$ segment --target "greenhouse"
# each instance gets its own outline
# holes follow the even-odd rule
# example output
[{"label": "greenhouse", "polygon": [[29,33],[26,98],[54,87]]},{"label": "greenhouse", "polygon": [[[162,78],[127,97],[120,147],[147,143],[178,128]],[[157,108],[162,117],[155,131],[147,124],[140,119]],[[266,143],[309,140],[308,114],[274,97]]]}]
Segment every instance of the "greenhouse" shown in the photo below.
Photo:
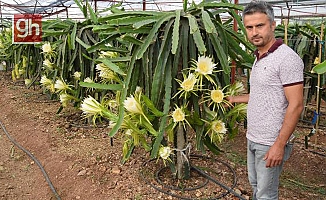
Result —
[{"label": "greenhouse", "polygon": [[[131,199],[140,200],[163,199],[226,199],[325,199],[326,159],[326,53],[325,49],[326,13],[326,0],[268,0],[264,2],[247,0],[173,0],[0,0],[0,173],[0,198],[5,199],[65,199],[110,200]],[[272,189],[266,189],[269,181],[273,181]]]}]

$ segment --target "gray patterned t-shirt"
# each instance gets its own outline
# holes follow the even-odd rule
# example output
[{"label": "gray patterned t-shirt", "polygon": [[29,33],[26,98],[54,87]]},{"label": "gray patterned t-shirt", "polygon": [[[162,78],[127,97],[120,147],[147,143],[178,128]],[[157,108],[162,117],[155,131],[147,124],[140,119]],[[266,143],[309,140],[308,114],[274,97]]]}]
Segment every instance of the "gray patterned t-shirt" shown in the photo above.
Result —
[{"label": "gray patterned t-shirt", "polygon": [[256,60],[252,68],[250,79],[250,95],[248,104],[247,115],[248,124],[247,133],[247,138],[251,141],[265,145],[272,145],[275,141],[278,135],[282,125],[288,103],[284,93],[283,87],[303,81],[303,73],[304,65],[302,60],[291,48],[284,44],[282,44],[274,51],[269,53],[266,57]]}]

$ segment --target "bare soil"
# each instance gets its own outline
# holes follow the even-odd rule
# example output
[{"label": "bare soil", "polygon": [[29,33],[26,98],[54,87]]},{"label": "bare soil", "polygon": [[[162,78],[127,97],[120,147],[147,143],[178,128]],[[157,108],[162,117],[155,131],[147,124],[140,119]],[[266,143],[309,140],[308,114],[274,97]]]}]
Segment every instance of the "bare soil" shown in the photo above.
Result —
[{"label": "bare soil", "polygon": [[[27,89],[22,81],[13,82],[8,72],[0,71],[0,120],[12,138],[30,152],[40,162],[61,199],[66,200],[80,199],[85,200],[102,200],[135,199],[139,200],[160,199],[181,199],[173,196],[185,197],[189,199],[206,199],[218,197],[222,194],[221,199],[238,199],[234,194],[224,194],[226,190],[201,176],[196,171],[192,171],[192,179],[182,183],[169,178],[167,169],[160,162],[150,161],[150,155],[141,149],[136,149],[127,163],[121,165],[121,152],[122,148],[119,136],[112,139],[107,136],[108,130],[107,126],[101,126],[95,127],[85,124],[81,118],[80,112],[72,107],[66,108],[57,114],[61,103],[51,100],[37,87]],[[325,102],[323,102],[320,126],[317,133],[310,139],[308,149],[305,148],[304,136],[309,134],[312,127],[309,123],[300,122],[296,130],[297,140],[291,157],[285,165],[281,179],[280,192],[280,199],[287,200],[299,199],[304,200],[326,200],[326,137]],[[0,127],[0,198],[4,200],[39,200],[58,199],[53,192],[36,162],[11,142]],[[213,178],[229,187],[236,181],[233,189],[247,199],[251,196],[251,190],[247,179],[246,164],[246,147],[245,130],[243,127],[239,134],[232,140],[225,141],[220,147],[224,152],[219,155],[212,155],[209,151],[206,156],[210,158],[199,156],[192,159],[195,166],[200,165],[202,170],[207,171]],[[205,185],[206,189],[173,191],[173,186],[183,184],[185,188],[193,188]],[[310,110],[314,110],[314,105],[310,105]],[[162,185],[168,189],[163,190]]]}]

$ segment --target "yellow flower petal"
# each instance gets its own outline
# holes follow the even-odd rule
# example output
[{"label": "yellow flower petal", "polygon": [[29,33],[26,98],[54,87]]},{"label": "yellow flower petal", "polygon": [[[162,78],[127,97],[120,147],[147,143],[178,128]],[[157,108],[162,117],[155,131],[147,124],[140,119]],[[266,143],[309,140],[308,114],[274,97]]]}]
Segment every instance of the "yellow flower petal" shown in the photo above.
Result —
[{"label": "yellow flower petal", "polygon": [[202,56],[198,58],[197,65],[197,69],[195,71],[199,72],[198,73],[203,75],[212,74],[214,69],[216,65],[216,64],[213,63],[211,58],[203,56]]},{"label": "yellow flower petal", "polygon": [[47,86],[52,84],[52,80],[48,79],[45,75],[43,77],[42,75],[40,82],[43,86]]},{"label": "yellow flower petal", "polygon": [[88,77],[84,79],[84,82],[90,83],[94,83],[94,81],[90,78]]},{"label": "yellow flower petal", "polygon": [[178,122],[186,120],[185,119],[185,114],[182,110],[181,108],[177,108],[173,111],[172,115],[173,119],[174,122]]},{"label": "yellow flower petal", "polygon": [[170,154],[172,153],[172,149],[169,147],[160,147],[159,151],[159,155],[161,158],[165,160],[169,158]]},{"label": "yellow flower petal", "polygon": [[137,113],[141,114],[142,112],[141,106],[140,105],[132,95],[131,97],[127,97],[127,98],[124,102],[124,106],[129,112],[133,113]]},{"label": "yellow flower petal", "polygon": [[221,103],[223,101],[224,95],[223,91],[221,90],[212,90],[211,93],[211,98],[214,102],[219,103]]},{"label": "yellow flower petal", "polygon": [[71,96],[65,93],[61,93],[63,94],[60,94],[60,101],[63,107],[65,107],[69,104],[67,103],[73,98]]},{"label": "yellow flower petal", "polygon": [[73,76],[75,80],[80,80],[81,74],[81,72],[76,71],[73,75]]},{"label": "yellow flower petal", "polygon": [[52,69],[53,65],[49,59],[46,59],[43,61],[43,65],[50,69]]},{"label": "yellow flower petal", "polygon": [[225,127],[225,123],[220,120],[216,120],[212,122],[211,125],[211,130],[217,133],[226,133],[226,131],[227,131]]},{"label": "yellow flower petal", "polygon": [[194,86],[197,81],[196,77],[192,74],[189,74],[189,75],[181,84],[182,89],[187,92],[192,91],[194,87]]},{"label": "yellow flower petal", "polygon": [[80,109],[82,110],[84,114],[89,115],[100,115],[103,109],[102,108],[100,103],[96,101],[93,97],[89,96],[89,97],[84,99],[83,104],[82,102],[81,107]]},{"label": "yellow flower petal", "polygon": [[46,42],[46,43],[42,45],[42,51],[45,53],[51,53],[52,52],[52,48],[49,42]]},{"label": "yellow flower petal", "polygon": [[59,79],[55,82],[54,88],[60,91],[68,90],[69,88],[69,86],[63,81]]},{"label": "yellow flower petal", "polygon": [[316,57],[314,61],[315,66],[316,65],[320,63],[319,58],[320,57]]},{"label": "yellow flower petal", "polygon": [[25,79],[24,82],[25,80],[25,85],[29,85],[33,82],[32,81],[31,79]]}]

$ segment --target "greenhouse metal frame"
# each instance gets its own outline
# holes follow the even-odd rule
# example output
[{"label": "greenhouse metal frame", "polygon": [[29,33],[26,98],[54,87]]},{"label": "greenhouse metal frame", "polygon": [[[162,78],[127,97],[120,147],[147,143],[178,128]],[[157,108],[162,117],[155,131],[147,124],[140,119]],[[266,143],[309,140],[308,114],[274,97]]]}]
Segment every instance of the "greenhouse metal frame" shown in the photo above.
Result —
[{"label": "greenhouse metal frame", "polygon": [[[73,0],[0,0],[0,16],[2,19],[9,18],[14,14],[21,13],[21,14],[28,13],[41,14],[45,17],[80,19],[84,18]],[[326,17],[326,0],[288,0],[286,1],[272,0],[268,1],[274,8],[276,18],[285,18],[289,17],[298,20],[305,18],[320,17]],[[89,3],[93,6],[95,10],[100,12],[106,9],[108,6],[120,3],[127,10],[158,10],[163,11],[181,9],[182,7],[183,1],[146,0],[90,0]],[[245,5],[251,1],[249,0],[237,0],[231,1],[229,2],[241,5]],[[198,0],[194,0],[195,3],[202,2]],[[192,3],[190,0],[188,4]]]}]

